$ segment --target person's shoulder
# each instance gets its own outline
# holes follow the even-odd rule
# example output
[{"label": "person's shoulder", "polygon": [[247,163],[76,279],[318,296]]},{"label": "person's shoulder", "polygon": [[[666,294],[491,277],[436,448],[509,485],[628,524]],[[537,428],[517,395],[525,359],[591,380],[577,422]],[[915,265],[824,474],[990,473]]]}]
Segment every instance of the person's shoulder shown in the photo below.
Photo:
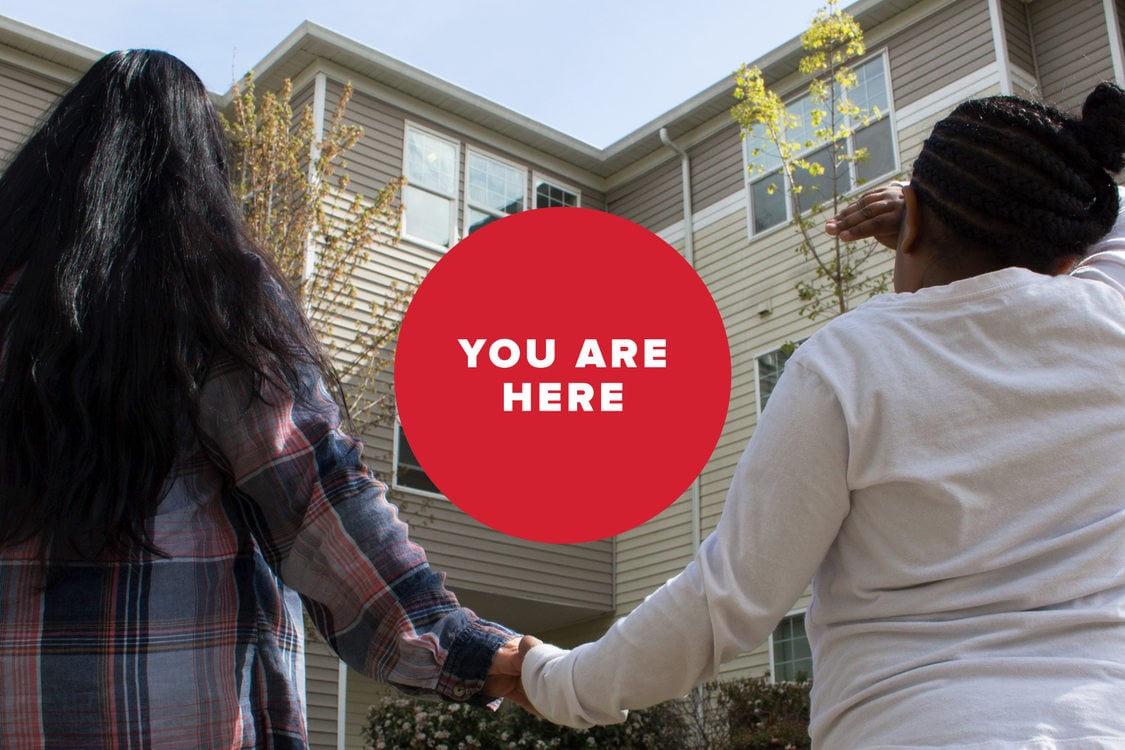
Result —
[{"label": "person's shoulder", "polygon": [[1071,275],[1079,279],[1100,282],[1114,289],[1125,297],[1125,237],[1120,237],[1113,240],[1107,240],[1101,250],[1086,257],[1077,265]]}]

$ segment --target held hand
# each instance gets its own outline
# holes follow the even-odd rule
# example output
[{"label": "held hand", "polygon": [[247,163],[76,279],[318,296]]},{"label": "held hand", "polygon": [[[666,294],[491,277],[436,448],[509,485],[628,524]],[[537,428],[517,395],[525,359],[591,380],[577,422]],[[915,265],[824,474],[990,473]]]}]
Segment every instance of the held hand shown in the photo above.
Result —
[{"label": "held hand", "polygon": [[845,241],[853,241],[868,238],[874,238],[882,244],[893,249],[897,247],[899,229],[903,212],[903,188],[907,183],[894,182],[869,190],[835,216],[826,222],[825,230],[829,235],[838,236]]},{"label": "held hand", "polygon": [[507,641],[495,654],[481,693],[489,698],[506,698],[532,713],[537,715],[523,689],[520,678],[524,656],[531,648],[543,642],[529,635]]}]

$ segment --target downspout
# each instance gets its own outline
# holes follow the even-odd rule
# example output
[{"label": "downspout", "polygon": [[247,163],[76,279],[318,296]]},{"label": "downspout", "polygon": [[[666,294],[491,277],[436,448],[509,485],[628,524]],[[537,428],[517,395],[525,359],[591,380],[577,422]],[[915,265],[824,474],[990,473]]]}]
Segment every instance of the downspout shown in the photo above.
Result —
[{"label": "downspout", "polygon": [[[662,127],[659,132],[660,141],[681,157],[681,172],[685,258],[691,267],[695,269],[694,252],[694,233],[691,194],[690,162],[688,153],[669,138],[666,128]],[[691,533],[693,557],[698,550],[701,542],[701,479],[697,476],[691,484]]]},{"label": "downspout", "polygon": [[995,56],[999,69],[1000,94],[1005,95],[1012,95],[1010,60],[1007,48],[1003,17],[1000,5],[1000,0],[989,0],[989,10]]},{"label": "downspout", "polygon": [[[324,135],[327,86],[327,75],[319,71],[314,78],[314,89],[312,105],[314,128],[314,140],[310,145],[308,175],[308,180],[311,186],[318,177],[315,165],[321,153],[320,142]],[[347,689],[348,667],[342,660],[338,660],[337,684],[336,739],[337,750],[346,750],[347,709]],[[311,234],[306,240],[305,260],[303,274],[303,280],[310,279],[315,272],[318,250],[314,239]],[[306,300],[306,313],[310,303]]]},{"label": "downspout", "polygon": [[337,723],[337,750],[346,750],[347,722],[347,687],[348,667],[341,659],[338,665]]},{"label": "downspout", "polygon": [[[319,71],[314,78],[313,112],[314,128],[314,141],[310,146],[308,176],[310,185],[318,178],[315,165],[320,155],[320,142],[324,134],[327,78],[325,73]],[[314,240],[310,233],[306,247],[303,280],[311,278],[316,269],[317,251]]]},{"label": "downspout", "polygon": [[[694,232],[691,196],[690,161],[687,151],[676,144],[671,140],[665,127],[661,127],[659,133],[660,141],[681,157],[681,175],[685,258],[691,267],[695,269],[694,252]],[[698,552],[701,542],[701,481],[698,475],[690,485],[691,509],[691,538],[693,559]],[[702,727],[704,712],[702,686],[698,686],[692,690],[693,711],[697,727]]]},{"label": "downspout", "polygon": [[1103,5],[1110,46],[1115,81],[1119,84],[1125,83],[1125,54],[1123,50],[1120,26],[1115,4],[1112,0],[1103,0]]}]

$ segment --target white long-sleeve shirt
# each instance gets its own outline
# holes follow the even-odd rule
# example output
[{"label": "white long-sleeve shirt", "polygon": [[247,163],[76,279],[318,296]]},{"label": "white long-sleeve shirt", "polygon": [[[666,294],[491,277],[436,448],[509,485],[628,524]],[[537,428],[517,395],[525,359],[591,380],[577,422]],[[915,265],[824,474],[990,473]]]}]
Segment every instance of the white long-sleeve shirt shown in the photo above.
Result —
[{"label": "white long-sleeve shirt", "polygon": [[833,321],[796,350],[736,470],[721,521],[692,563],[598,641],[567,652],[544,645],[528,653],[523,678],[530,699],[548,719],[577,726],[621,720],[623,709],[644,707],[679,695],[714,675],[720,662],[760,645],[815,575],[807,621],[814,662],[812,737],[817,748],[1125,748],[1125,298],[1107,285],[1010,268],[910,294],[884,295]]}]

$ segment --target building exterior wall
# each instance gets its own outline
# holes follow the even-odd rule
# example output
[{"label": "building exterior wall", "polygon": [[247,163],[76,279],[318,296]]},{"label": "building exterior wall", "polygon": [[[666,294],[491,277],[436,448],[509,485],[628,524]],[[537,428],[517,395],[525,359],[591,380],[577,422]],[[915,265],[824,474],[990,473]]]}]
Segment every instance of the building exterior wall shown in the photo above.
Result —
[{"label": "building exterior wall", "polygon": [[1036,0],[1029,5],[1033,39],[1038,61],[1042,97],[1065,110],[1078,110],[1087,95],[1098,81],[1114,78],[1108,31],[1106,27],[1104,7],[1101,0]]},{"label": "building exterior wall", "polygon": [[888,44],[896,106],[903,107],[923,98],[969,72],[994,63],[995,59],[988,5],[987,0],[958,0],[895,36]]},{"label": "building exterior wall", "polygon": [[607,197],[607,210],[611,213],[630,220],[652,231],[656,232],[682,219],[683,213],[682,204],[681,171],[679,159],[669,159],[654,169],[608,192]]},{"label": "building exterior wall", "polygon": [[340,692],[338,679],[339,671],[339,660],[323,641],[310,633],[306,640],[305,660],[306,664],[306,690],[308,733],[309,745],[312,750],[336,750],[338,733],[338,709]]},{"label": "building exterior wall", "polygon": [[0,109],[0,168],[5,167],[18,149],[34,131],[45,114],[69,87],[69,83],[0,59]]},{"label": "building exterior wall", "polygon": [[1003,0],[1001,8],[1004,22],[1005,36],[1008,46],[1008,53],[1010,62],[1033,74],[1036,69],[1034,49],[1032,42],[1029,20],[1028,4],[1020,0]]}]

